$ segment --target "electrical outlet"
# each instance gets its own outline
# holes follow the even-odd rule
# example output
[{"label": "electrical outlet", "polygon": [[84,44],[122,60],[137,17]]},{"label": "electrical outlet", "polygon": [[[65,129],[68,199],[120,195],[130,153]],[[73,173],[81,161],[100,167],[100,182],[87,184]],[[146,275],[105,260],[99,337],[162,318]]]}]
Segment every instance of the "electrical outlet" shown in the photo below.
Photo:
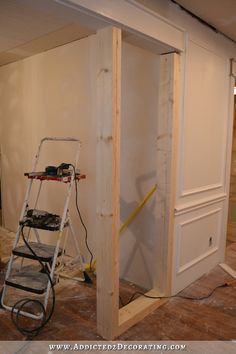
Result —
[{"label": "electrical outlet", "polygon": [[211,237],[213,236],[209,237],[209,247],[211,247],[213,242],[213,237]]}]

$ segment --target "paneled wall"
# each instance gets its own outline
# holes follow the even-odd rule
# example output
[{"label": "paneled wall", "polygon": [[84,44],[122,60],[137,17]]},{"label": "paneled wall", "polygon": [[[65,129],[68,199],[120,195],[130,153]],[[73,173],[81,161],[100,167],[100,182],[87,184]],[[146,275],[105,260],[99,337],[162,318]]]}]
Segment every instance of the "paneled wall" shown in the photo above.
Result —
[{"label": "paneled wall", "polygon": [[185,49],[181,54],[182,68],[180,117],[177,160],[174,242],[173,247],[172,292],[175,293],[182,289],[216,265],[224,260],[224,255],[226,240],[226,227],[227,221],[229,173],[230,148],[232,132],[232,111],[230,107],[233,95],[230,75],[230,58],[235,56],[236,49],[232,42],[217,34],[181,10],[177,5],[165,0],[136,0],[140,3],[159,15],[163,16],[185,30]]},{"label": "paneled wall", "polygon": [[229,120],[228,112],[229,96],[229,60],[194,40],[189,39],[186,52],[184,76],[184,92],[181,121],[180,125],[177,185],[176,205],[174,259],[173,280],[173,288],[179,290],[201,275],[206,270],[223,260],[223,250],[225,246],[225,240],[224,229],[225,221],[223,217],[226,200],[226,181],[227,147]]},{"label": "paneled wall", "polygon": [[215,193],[224,192],[224,180],[226,161],[226,144],[228,119],[227,121],[228,103],[229,65],[228,60],[218,55],[207,48],[192,40],[189,40],[186,54],[185,85],[183,115],[181,129],[182,138],[180,150],[179,163],[178,194],[177,205],[210,196],[215,195]]},{"label": "paneled wall", "polygon": [[224,249],[224,244],[222,232],[223,226],[223,215],[224,201],[219,202],[215,201],[205,206],[199,206],[194,209],[187,210],[175,217],[174,259],[173,266],[173,279],[172,286],[175,292],[179,291],[191,283],[196,279],[219,263],[221,259],[221,248]]}]

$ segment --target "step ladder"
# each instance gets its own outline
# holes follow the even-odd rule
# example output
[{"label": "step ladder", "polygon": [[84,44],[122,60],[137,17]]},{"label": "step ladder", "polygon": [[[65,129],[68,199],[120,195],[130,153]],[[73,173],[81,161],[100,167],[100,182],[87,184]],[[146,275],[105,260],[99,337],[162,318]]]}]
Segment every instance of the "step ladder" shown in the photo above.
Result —
[{"label": "step ladder", "polygon": [[[81,144],[78,139],[70,138],[45,137],[40,143],[35,158],[32,172],[24,173],[28,180],[28,185],[22,209],[11,256],[9,261],[1,298],[1,306],[9,311],[18,312],[14,305],[9,305],[6,300],[6,292],[8,288],[15,288],[38,295],[44,294],[43,306],[46,312],[52,284],[56,285],[67,267],[75,263],[84,276],[76,279],[82,281],[88,281],[90,280],[85,271],[78,241],[71,220],[69,213],[69,205],[73,184],[78,180],[85,178],[85,175],[81,175],[77,168],[79,157]],[[43,144],[56,141],[60,142],[77,144],[75,158],[70,167],[63,171],[63,166],[53,173],[48,170],[39,172],[37,170],[40,154]],[[38,202],[41,194],[42,184],[46,181],[67,183],[67,194],[65,200],[63,211],[61,216],[37,209]],[[57,233],[56,245],[41,243],[40,230]],[[65,259],[65,253],[67,242],[70,235],[72,238],[76,252],[76,257]],[[38,189],[35,202],[34,207],[30,210],[29,201],[33,183],[38,181]],[[42,317],[43,313],[35,314],[30,311],[25,311],[21,310],[20,314],[34,319],[38,319]],[[40,268],[39,259],[46,268],[50,277],[41,269],[33,269],[34,262]],[[24,243],[22,243],[22,233],[26,231],[25,238],[30,248]],[[24,267],[25,260],[32,260],[30,266]],[[18,269],[14,267],[17,261]],[[36,240],[32,240],[32,234]]]}]

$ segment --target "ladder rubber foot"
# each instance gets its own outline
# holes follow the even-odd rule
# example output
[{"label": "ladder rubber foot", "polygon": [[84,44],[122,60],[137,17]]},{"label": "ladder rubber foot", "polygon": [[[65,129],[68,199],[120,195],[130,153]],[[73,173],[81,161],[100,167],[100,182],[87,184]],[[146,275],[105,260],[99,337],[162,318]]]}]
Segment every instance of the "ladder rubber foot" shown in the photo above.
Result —
[{"label": "ladder rubber foot", "polygon": [[84,279],[86,284],[87,283],[92,284],[93,283],[91,279],[85,270],[84,272],[83,270]]}]

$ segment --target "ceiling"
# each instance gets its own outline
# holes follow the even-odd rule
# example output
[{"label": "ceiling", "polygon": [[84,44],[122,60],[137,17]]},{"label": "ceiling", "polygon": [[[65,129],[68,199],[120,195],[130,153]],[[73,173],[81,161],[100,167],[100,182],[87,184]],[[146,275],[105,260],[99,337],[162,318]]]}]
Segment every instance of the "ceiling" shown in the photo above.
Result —
[{"label": "ceiling", "polygon": [[91,20],[84,15],[80,14],[74,9],[66,7],[51,0],[0,0],[0,66],[55,47],[75,40],[83,38],[95,32],[95,27],[99,29],[99,25],[94,19],[92,24]]},{"label": "ceiling", "polygon": [[236,41],[236,0],[176,0],[175,2],[182,6],[193,13],[198,16],[224,34],[235,41]]},{"label": "ceiling", "polygon": [[[66,6],[54,0],[0,0],[0,66],[23,59],[30,56],[56,47],[88,36],[96,32],[100,28],[107,26],[106,22],[84,14],[80,12],[75,8]],[[160,54],[174,49],[160,43],[159,45],[143,39],[132,34],[127,31],[123,31],[123,36],[124,40],[132,44],[140,46]]]}]

